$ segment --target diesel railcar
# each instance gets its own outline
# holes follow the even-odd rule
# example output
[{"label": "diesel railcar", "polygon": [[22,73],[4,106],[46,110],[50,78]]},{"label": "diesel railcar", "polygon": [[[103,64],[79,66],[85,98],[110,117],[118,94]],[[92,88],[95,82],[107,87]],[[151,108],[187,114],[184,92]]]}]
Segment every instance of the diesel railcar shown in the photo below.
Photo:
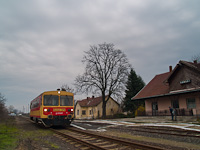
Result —
[{"label": "diesel railcar", "polygon": [[37,123],[43,123],[46,127],[62,125],[60,126],[68,126],[73,121],[74,115],[74,94],[63,90],[58,89],[57,91],[47,91],[42,93],[30,102],[30,119],[36,122]]}]

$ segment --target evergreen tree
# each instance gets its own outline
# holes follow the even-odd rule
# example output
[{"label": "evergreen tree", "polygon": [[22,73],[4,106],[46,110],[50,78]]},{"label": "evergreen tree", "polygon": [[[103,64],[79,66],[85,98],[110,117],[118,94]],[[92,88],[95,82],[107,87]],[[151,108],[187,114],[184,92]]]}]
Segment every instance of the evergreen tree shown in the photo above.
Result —
[{"label": "evergreen tree", "polygon": [[135,96],[145,85],[145,84],[141,77],[135,73],[134,69],[131,69],[130,74],[129,74],[127,83],[125,92],[126,94],[123,105],[123,109],[124,111],[128,111],[135,112],[135,111],[140,105],[144,103],[144,101],[139,102],[135,102],[130,99]]}]

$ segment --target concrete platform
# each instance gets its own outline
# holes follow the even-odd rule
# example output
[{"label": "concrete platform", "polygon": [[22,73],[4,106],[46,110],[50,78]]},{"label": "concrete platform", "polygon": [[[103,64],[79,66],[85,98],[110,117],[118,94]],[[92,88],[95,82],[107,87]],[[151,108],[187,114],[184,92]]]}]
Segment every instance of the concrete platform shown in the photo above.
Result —
[{"label": "concrete platform", "polygon": [[125,126],[160,126],[171,127],[180,128],[188,130],[192,130],[199,131],[200,133],[200,122],[197,121],[197,117],[193,116],[177,116],[177,121],[173,121],[171,120],[171,116],[147,116],[143,117],[129,118],[111,119],[103,119],[85,120],[74,120],[73,124],[76,125],[81,126],[84,128],[92,128],[92,129],[96,128],[97,131],[101,131],[100,130],[104,131],[106,127],[110,126],[116,126],[120,125]]},{"label": "concrete platform", "polygon": [[196,116],[177,116],[177,121],[174,120],[174,121],[171,120],[171,116],[142,116],[140,117],[130,118],[126,118],[114,119],[112,120],[117,120],[129,122],[136,123],[198,123],[197,118]]}]

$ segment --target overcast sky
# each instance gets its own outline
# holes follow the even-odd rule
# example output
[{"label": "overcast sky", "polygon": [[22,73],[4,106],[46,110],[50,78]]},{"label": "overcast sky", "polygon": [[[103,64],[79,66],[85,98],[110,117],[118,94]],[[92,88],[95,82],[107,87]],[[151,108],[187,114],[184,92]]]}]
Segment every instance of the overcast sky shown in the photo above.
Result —
[{"label": "overcast sky", "polygon": [[[101,44],[105,42],[114,44],[116,49],[121,49],[127,56],[131,65],[147,84],[156,74],[168,72],[170,64],[174,67],[181,60],[191,61],[192,56],[200,54],[200,0],[17,0],[0,0],[0,91],[7,99],[6,106],[12,105],[16,108],[22,110],[23,106],[27,106],[31,100],[44,91],[55,90],[63,84],[67,84],[71,87],[77,75],[82,74],[84,70],[84,65],[81,61],[85,51],[89,50],[91,45]],[[75,98],[79,99],[82,95],[76,95]]]}]

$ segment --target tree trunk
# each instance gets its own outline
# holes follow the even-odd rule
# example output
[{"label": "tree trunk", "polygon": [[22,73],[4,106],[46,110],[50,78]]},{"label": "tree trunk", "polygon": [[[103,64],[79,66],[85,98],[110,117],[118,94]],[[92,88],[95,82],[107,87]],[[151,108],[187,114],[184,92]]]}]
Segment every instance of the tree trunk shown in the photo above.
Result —
[{"label": "tree trunk", "polygon": [[102,93],[102,118],[105,119],[106,117],[106,104],[105,97],[105,93]]}]

